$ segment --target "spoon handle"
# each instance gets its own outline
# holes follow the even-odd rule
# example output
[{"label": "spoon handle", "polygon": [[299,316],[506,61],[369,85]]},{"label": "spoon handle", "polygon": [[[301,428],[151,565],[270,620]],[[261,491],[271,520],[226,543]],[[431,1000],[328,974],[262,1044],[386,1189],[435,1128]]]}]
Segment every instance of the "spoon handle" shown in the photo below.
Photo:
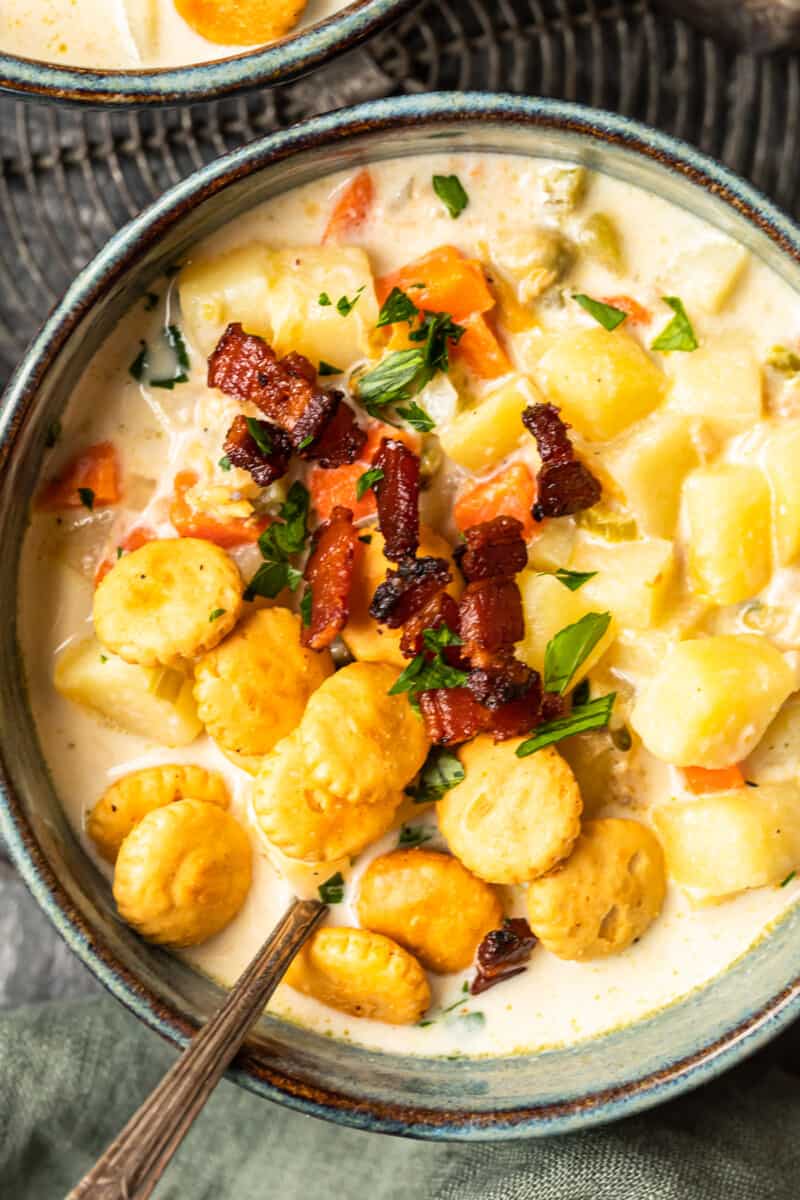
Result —
[{"label": "spoon handle", "polygon": [[93,1167],[69,1194],[66,1200],[147,1200],[188,1130],[239,1049],[252,1023],[261,1013],[292,960],[328,909],[321,902],[295,900],[238,980],[215,1015],[198,1032],[166,1075]]}]

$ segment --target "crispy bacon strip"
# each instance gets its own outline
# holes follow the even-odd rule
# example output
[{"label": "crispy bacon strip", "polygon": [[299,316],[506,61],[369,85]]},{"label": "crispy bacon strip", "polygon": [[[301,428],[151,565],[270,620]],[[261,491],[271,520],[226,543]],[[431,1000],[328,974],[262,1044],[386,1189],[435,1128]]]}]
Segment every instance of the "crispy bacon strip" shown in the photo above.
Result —
[{"label": "crispy bacon strip", "polygon": [[450,746],[463,743],[483,732],[492,733],[496,742],[526,734],[541,722],[541,685],[537,675],[533,685],[527,695],[492,710],[477,701],[468,687],[458,688],[443,688],[420,693],[418,699],[428,737],[435,744]]},{"label": "crispy bacon strip", "polygon": [[383,438],[371,465],[383,472],[383,476],[374,486],[377,504],[379,528],[384,538],[384,556],[391,561],[400,563],[416,554],[419,544],[419,476],[420,460],[402,440],[391,438]]},{"label": "crispy bacon strip", "polygon": [[272,448],[269,456],[261,449],[249,431],[246,419],[243,415],[237,415],[228,431],[223,447],[225,453],[233,466],[246,470],[250,473],[255,483],[262,487],[267,487],[285,474],[288,469],[291,452],[291,444],[286,433],[275,424],[266,421],[266,435]]},{"label": "crispy bacon strip", "polygon": [[477,951],[477,972],[470,989],[471,995],[478,995],[495,985],[523,972],[538,941],[525,918],[506,918],[502,928],[490,931],[481,942]]},{"label": "crispy bacon strip", "polygon": [[[508,652],[486,667],[475,668],[469,672],[467,686],[476,700],[482,705],[493,710],[497,710],[524,697],[529,705],[534,702],[537,712],[541,704],[542,692],[539,674]],[[535,697],[531,696],[532,691],[537,692]]]},{"label": "crispy bacon strip", "polygon": [[522,523],[514,517],[501,515],[491,520],[464,529],[464,540],[454,550],[453,555],[463,575],[469,583],[497,576],[514,576],[527,566],[527,550],[524,539]]},{"label": "crispy bacon strip", "polygon": [[458,631],[464,644],[462,652],[474,667],[488,667],[498,655],[511,652],[514,645],[524,638],[524,619],[520,591],[514,579],[502,576],[469,583],[460,601]]},{"label": "crispy bacon strip", "polygon": [[330,644],[344,627],[349,615],[349,597],[353,573],[357,536],[351,510],[338,506],[333,509],[330,519],[319,526],[313,536],[310,555],[303,573],[312,595],[310,624],[303,626],[301,638],[303,645],[315,650],[322,650]]},{"label": "crispy bacon strip", "polygon": [[[410,618],[405,626],[400,645],[402,654],[411,660],[424,650],[423,632],[427,629],[438,629],[445,626],[452,630],[456,630],[458,623],[458,603],[447,591],[440,591],[430,599],[418,613]],[[442,654],[449,665],[458,666],[460,658],[460,648],[456,646],[447,646]]]},{"label": "crispy bacon strip", "polygon": [[523,422],[536,440],[542,464],[537,476],[537,499],[531,512],[536,521],[568,515],[593,506],[601,497],[601,485],[584,464],[577,460],[567,431],[569,427],[561,419],[558,409],[551,404],[537,404],[527,408],[522,415]]},{"label": "crispy bacon strip", "polygon": [[542,723],[542,700],[541,683],[536,672],[536,679],[526,695],[494,709],[486,709],[491,714],[487,721],[487,732],[492,732],[495,742],[507,740],[527,734],[538,725]]},{"label": "crispy bacon strip", "polygon": [[447,560],[429,556],[412,558],[400,563],[396,571],[388,571],[386,580],[377,587],[369,611],[373,619],[392,628],[398,628],[406,624],[436,593],[445,589],[453,578]]},{"label": "crispy bacon strip", "polygon": [[323,459],[337,466],[355,459],[363,446],[364,438],[354,433],[355,417],[342,401],[342,394],[334,390],[324,391],[318,387],[315,368],[304,356],[293,352],[282,358],[260,337],[245,333],[240,323],[231,323],[209,358],[208,385],[240,400],[252,402],[272,421],[287,433],[293,449],[308,459]]}]

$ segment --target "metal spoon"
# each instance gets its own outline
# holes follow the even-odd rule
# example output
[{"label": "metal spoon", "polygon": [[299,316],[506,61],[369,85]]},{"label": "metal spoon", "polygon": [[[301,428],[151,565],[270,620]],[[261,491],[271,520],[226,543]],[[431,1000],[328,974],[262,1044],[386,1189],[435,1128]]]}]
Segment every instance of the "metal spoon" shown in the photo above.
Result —
[{"label": "metal spoon", "polygon": [[239,979],[216,1014],[198,1031],[184,1052],[86,1176],[72,1190],[65,1200],[148,1200],[171,1159],[201,1109],[240,1048],[251,1025],[261,1013],[295,955],[329,909],[319,901],[295,899]]}]

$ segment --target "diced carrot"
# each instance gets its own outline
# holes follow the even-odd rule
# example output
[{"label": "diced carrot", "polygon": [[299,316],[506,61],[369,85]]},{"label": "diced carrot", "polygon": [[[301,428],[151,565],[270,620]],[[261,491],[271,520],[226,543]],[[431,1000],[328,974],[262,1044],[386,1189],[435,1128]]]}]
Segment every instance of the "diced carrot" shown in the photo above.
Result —
[{"label": "diced carrot", "polygon": [[255,542],[270,523],[266,518],[234,519],[227,521],[220,521],[210,514],[194,508],[186,498],[186,493],[197,483],[198,477],[193,471],[184,471],[176,475],[174,482],[174,499],[170,509],[170,519],[179,536],[204,539],[226,549]]},{"label": "diced carrot", "polygon": [[739,764],[716,769],[708,769],[700,767],[687,767],[683,769],[686,782],[688,789],[695,794],[702,794],[711,792],[731,790],[744,786],[745,780]]},{"label": "diced carrot", "polygon": [[242,0],[174,0],[174,7],[182,18],[195,32],[208,41],[225,46],[259,46],[274,42],[290,32],[297,19],[298,5],[290,3],[277,4],[272,0],[250,0],[244,4]]},{"label": "diced carrot", "polygon": [[631,324],[648,324],[652,318],[651,312],[633,298],[626,295],[615,296],[603,298],[601,302],[626,313]]},{"label": "diced carrot", "polygon": [[394,272],[379,279],[376,284],[378,299],[381,305],[395,286],[407,293],[417,307],[434,312],[447,312],[458,324],[474,314],[486,312],[494,306],[495,300],[488,286],[482,266],[478,261],[469,259],[453,246],[445,245],[434,250]]},{"label": "diced carrot", "polygon": [[482,379],[494,379],[506,374],[512,369],[512,364],[485,317],[479,313],[461,321],[465,331],[458,343],[452,349],[453,360],[461,362]]},{"label": "diced carrot", "polygon": [[338,239],[352,232],[364,223],[370,213],[374,200],[374,184],[372,176],[367,169],[363,169],[351,179],[337,197],[322,239],[325,242]]},{"label": "diced carrot", "polygon": [[474,525],[492,520],[501,515],[513,516],[523,523],[525,539],[530,539],[540,526],[534,521],[531,512],[536,495],[536,480],[523,462],[514,462],[499,473],[486,480],[468,486],[457,498],[454,507],[454,517],[458,528],[462,530]]},{"label": "diced carrot", "polygon": [[111,442],[101,442],[89,447],[70,461],[58,477],[48,482],[40,493],[35,507],[48,511],[79,507],[86,502],[81,493],[92,492],[91,509],[116,504],[120,498],[120,471],[117,453]]},{"label": "diced carrot", "polygon": [[309,474],[308,481],[312,504],[321,520],[328,520],[335,507],[340,506],[351,509],[355,521],[369,517],[376,512],[375,496],[370,488],[359,501],[356,490],[358,480],[371,465],[372,459],[384,437],[398,438],[417,453],[419,449],[419,437],[413,432],[377,423],[369,428],[366,442],[361,456],[356,462],[334,469],[324,469],[318,466],[313,467]]},{"label": "diced carrot", "polygon": [[157,535],[152,529],[144,526],[133,528],[118,544],[116,553],[114,557],[107,557],[100,562],[96,570],[94,583],[96,587],[102,581],[123,553],[128,553],[139,548],[149,542],[156,539]]}]

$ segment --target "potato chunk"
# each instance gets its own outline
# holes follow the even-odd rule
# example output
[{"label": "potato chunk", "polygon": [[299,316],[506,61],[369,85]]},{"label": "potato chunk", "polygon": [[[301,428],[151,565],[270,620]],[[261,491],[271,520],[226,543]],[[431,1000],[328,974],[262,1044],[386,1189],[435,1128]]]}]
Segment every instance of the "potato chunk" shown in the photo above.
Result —
[{"label": "potato chunk", "polygon": [[671,354],[668,366],[672,376],[672,386],[669,398],[669,408],[695,418],[700,418],[711,432],[721,438],[726,438],[751,427],[760,418],[762,410],[762,381],[759,363],[746,337],[736,333],[728,333],[708,340],[694,352]]},{"label": "potato chunk", "polygon": [[779,563],[783,566],[794,560],[800,552],[800,469],[800,420],[782,422],[771,427],[765,438],[759,457],[760,464],[765,473],[772,493],[773,511],[773,522],[776,556]]},{"label": "potato chunk", "polygon": [[247,333],[258,335],[270,341],[272,337],[270,307],[271,251],[263,244],[251,243],[225,252],[218,257],[192,260],[181,271],[178,282],[180,302],[184,326],[192,343],[206,356],[210,354],[229,323],[240,322]]},{"label": "potato chunk", "polygon": [[114,863],[123,840],[147,813],[179,800],[189,798],[228,808],[229,794],[225,781],[218,773],[193,765],[174,764],[149,767],[126,774],[111,784],[88,816],[86,828],[101,855],[109,862]]},{"label": "potato chunk", "polygon": [[620,488],[627,506],[634,513],[638,527],[650,537],[673,538],[677,524],[683,480],[688,473],[700,465],[699,454],[692,438],[690,418],[667,410],[654,413],[604,455],[603,466]]},{"label": "potato chunk", "polygon": [[396,850],[376,858],[362,876],[356,904],[359,920],[364,927],[389,936],[417,956],[424,966],[439,973],[456,972],[469,967],[479,943],[488,932],[499,927],[502,919],[502,906],[494,889],[473,875],[455,858],[426,849]]},{"label": "potato chunk", "polygon": [[447,793],[437,805],[440,828],[452,852],[471,872],[490,883],[515,884],[535,879],[568,855],[580,830],[581,794],[570,768],[554,748],[548,747],[524,759],[516,758],[515,751],[523,738],[495,744],[490,736],[484,735],[459,749],[459,755],[467,777]]},{"label": "potato chunk", "polygon": [[414,1024],[420,1019],[430,1004],[430,988],[422,966],[414,957],[388,937],[362,929],[339,927],[326,927],[315,932],[295,958],[285,977],[290,986],[330,1006],[353,1015],[397,1025]]},{"label": "potato chunk", "polygon": [[562,959],[579,960],[603,957],[621,952],[642,935],[661,911],[666,889],[664,857],[659,841],[647,827],[635,821],[615,818],[587,821],[570,857],[547,874],[531,883],[528,889],[527,902],[530,925],[546,949]]},{"label": "potato chunk", "polygon": [[636,421],[646,416],[662,403],[666,390],[666,378],[637,341],[620,331],[610,332],[599,327],[572,331],[561,336],[542,357],[539,363],[537,379],[547,398],[561,409],[563,417],[589,440],[606,441],[615,437]]},{"label": "potato chunk", "polygon": [[752,751],[794,686],[793,673],[780,653],[767,640],[754,636],[720,636],[687,640],[674,645],[657,672],[638,694],[631,713],[631,723],[649,751],[660,759],[681,766],[699,766],[712,769],[739,763]]},{"label": "potato chunk", "polygon": [[149,668],[128,663],[107,651],[95,637],[68,645],[57,658],[53,683],[59,692],[73,702],[90,708],[124,731],[172,747],[188,745],[203,731],[193,698],[191,678],[181,671],[162,667]]},{"label": "potato chunk", "polygon": [[321,791],[353,804],[373,803],[383,799],[388,792],[399,792],[412,780],[424,763],[429,747],[423,724],[411,707],[405,695],[388,695],[399,673],[386,663],[352,663],[329,678],[311,697],[298,731],[311,780]]},{"label": "potato chunk", "polygon": [[479,474],[488,472],[516,448],[523,436],[528,437],[520,417],[526,407],[542,401],[543,397],[532,381],[521,375],[515,375],[502,383],[437,431],[444,451],[452,460],[465,469]]},{"label": "potato chunk", "polygon": [[[400,651],[400,643],[403,632],[402,628],[395,630],[379,625],[369,614],[369,607],[377,587],[385,578],[390,565],[383,554],[384,538],[377,528],[370,527],[367,532],[371,539],[369,543],[361,543],[357,546],[355,563],[350,595],[350,614],[342,636],[349,650],[358,661],[390,663],[402,669],[409,664]],[[450,544],[429,528],[423,525],[420,530],[419,556],[441,557],[449,561],[452,553]],[[453,564],[451,582],[446,590],[457,599],[462,591],[461,576]]]},{"label": "potato chunk", "polygon": [[672,263],[665,274],[664,288],[668,294],[680,295],[689,312],[700,310],[710,313],[717,313],[725,305],[738,284],[749,261],[749,252],[738,243],[728,239],[719,239],[707,243],[694,250],[685,251]]},{"label": "potato chunk", "polygon": [[610,611],[620,625],[647,630],[660,620],[667,605],[675,575],[675,557],[672,543],[664,538],[613,544],[585,537],[579,537],[569,564],[571,569],[581,572],[595,572],[594,578],[587,581],[580,589],[581,600],[593,611]]},{"label": "potato chunk", "polygon": [[800,773],[798,766],[800,762],[800,695],[795,694],[785,703],[767,729],[742,768],[746,779],[760,785],[798,780]]},{"label": "potato chunk", "polygon": [[297,730],[277,745],[272,753],[265,758],[256,781],[253,797],[254,810],[261,829],[268,840],[289,858],[313,862],[332,862],[345,857],[354,857],[391,828],[403,797],[399,790],[387,791],[379,798],[364,804],[354,804],[341,800],[325,789],[317,787],[311,780]]},{"label": "potato chunk", "polygon": [[248,836],[233,816],[217,805],[185,798],[149,812],[122,841],[115,867],[113,893],[121,917],[150,942],[178,947],[201,943],[226,927],[243,906],[251,884],[251,850]]},{"label": "potato chunk", "polygon": [[[584,597],[585,585],[578,591],[570,591],[552,575],[541,575],[528,569],[517,577],[522,596],[525,624],[525,638],[517,647],[517,656],[542,674],[547,644],[560,630],[578,621],[594,608]],[[605,653],[615,638],[617,629],[616,622],[612,619],[607,631],[573,677],[575,685],[587,675]]]},{"label": "potato chunk", "polygon": [[224,749],[247,757],[264,755],[299,724],[310,696],[334,671],[329,651],[317,653],[300,646],[301,619],[286,608],[272,607],[254,611],[224,643],[204,655],[195,666],[195,697],[200,717],[212,738]]},{"label": "potato chunk", "polygon": [[97,587],[94,596],[93,612],[96,634],[102,643],[126,661],[146,666],[176,666],[216,646],[234,627],[241,611],[243,585],[237,566],[225,552],[213,543],[191,537],[152,541],[119,559]]},{"label": "potato chunk", "polygon": [[734,604],[754,596],[767,584],[771,571],[771,516],[769,487],[763,474],[755,468],[734,463],[718,463],[695,471],[686,478],[683,493],[683,509],[688,546],[688,567],[690,584],[695,595],[719,605]]},{"label": "potato chunk", "polygon": [[652,816],[664,846],[669,873],[680,886],[687,888],[697,901],[715,901],[746,889],[779,883],[800,864],[800,792],[796,781],[706,795],[690,801],[673,800],[658,806]]}]

